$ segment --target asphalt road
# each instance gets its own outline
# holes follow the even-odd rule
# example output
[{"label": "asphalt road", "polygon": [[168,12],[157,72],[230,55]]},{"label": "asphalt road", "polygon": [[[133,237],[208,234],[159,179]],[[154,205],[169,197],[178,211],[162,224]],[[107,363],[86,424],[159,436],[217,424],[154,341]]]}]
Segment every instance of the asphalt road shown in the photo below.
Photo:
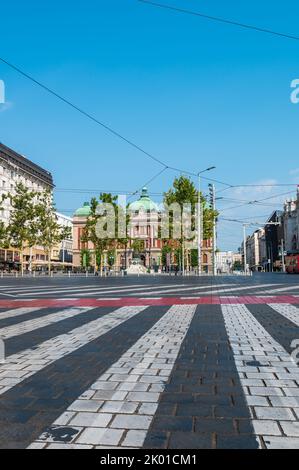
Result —
[{"label": "asphalt road", "polygon": [[276,295],[293,294],[299,294],[299,276],[292,275],[260,273],[251,277],[237,276],[219,276],[215,277],[209,276],[196,277],[168,276],[156,276],[100,277],[91,275],[87,278],[83,276],[66,277],[6,278],[0,279],[0,298],[14,298],[18,299],[39,298],[95,298],[128,297],[132,296],[141,297],[180,297],[185,296],[196,297],[204,295],[263,295],[271,292]]}]

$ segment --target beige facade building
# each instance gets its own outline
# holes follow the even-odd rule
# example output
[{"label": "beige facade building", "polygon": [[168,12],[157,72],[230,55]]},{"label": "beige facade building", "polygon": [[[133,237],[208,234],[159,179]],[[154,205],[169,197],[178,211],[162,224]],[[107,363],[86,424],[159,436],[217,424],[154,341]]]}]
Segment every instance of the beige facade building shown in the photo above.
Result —
[{"label": "beige facade building", "polygon": [[261,271],[265,270],[265,267],[267,263],[266,240],[265,234],[265,230],[266,229],[262,228],[257,230],[251,235],[247,237],[246,245],[247,255],[247,262],[248,266],[251,271]]}]

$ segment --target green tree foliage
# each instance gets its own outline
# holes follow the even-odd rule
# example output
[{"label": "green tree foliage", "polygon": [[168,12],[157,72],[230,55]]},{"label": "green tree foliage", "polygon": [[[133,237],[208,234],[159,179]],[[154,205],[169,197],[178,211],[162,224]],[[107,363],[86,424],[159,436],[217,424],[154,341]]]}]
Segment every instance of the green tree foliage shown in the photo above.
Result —
[{"label": "green tree foliage", "polygon": [[191,249],[190,252],[191,263],[191,267],[198,267],[198,249]]},{"label": "green tree foliage", "polygon": [[[104,252],[107,248],[108,244],[108,240],[97,237],[97,224],[100,217],[97,213],[97,208],[99,203],[97,198],[92,198],[90,204],[90,213],[87,220],[83,233],[81,240],[86,243],[90,242],[93,244],[95,252],[95,263],[94,268],[95,270],[100,266],[100,269],[102,269],[102,261]],[[98,265],[97,262],[100,261],[100,265]]]},{"label": "green tree foliage", "polygon": [[7,246],[7,231],[5,226],[3,222],[0,222],[0,247],[2,248],[6,248]]},{"label": "green tree foliage", "polygon": [[110,268],[115,264],[115,250],[109,250],[107,254],[107,261]]},{"label": "green tree foliage", "polygon": [[171,246],[167,245],[164,245],[161,251],[161,262],[163,267],[167,266],[167,255],[171,253],[172,251],[172,250]]},{"label": "green tree foliage", "polygon": [[[103,267],[104,253],[108,250],[114,250],[113,259],[113,264],[115,263],[116,257],[116,250],[119,243],[125,247],[129,239],[123,236],[119,236],[119,229],[118,225],[119,217],[121,217],[120,211],[124,210],[117,205],[117,196],[114,196],[109,193],[101,193],[98,199],[92,197],[90,205],[91,209],[90,214],[87,219],[82,238],[83,242],[90,242],[94,245],[95,254],[94,259],[95,263],[94,270],[100,268],[101,272]],[[113,205],[115,217],[113,222],[114,226],[115,238],[102,238],[97,235],[97,228],[98,222],[107,220],[107,214],[98,214],[98,207],[102,204],[109,204]],[[126,218],[126,228],[128,225],[128,215]],[[105,229],[107,224],[103,224]]]},{"label": "green tree foliage", "polygon": [[[199,197],[199,193],[191,179],[184,176],[180,176],[174,180],[172,187],[164,195],[164,203],[169,206],[173,203],[177,203],[183,210],[183,204],[191,204],[191,230],[194,231],[197,225],[197,213],[196,209]],[[202,230],[204,239],[210,239],[213,235],[213,225],[218,213],[209,207],[206,200],[200,192],[201,209],[202,213]],[[179,247],[177,247],[175,252],[177,263],[182,266],[183,262],[185,259],[185,247],[184,249],[185,240],[182,233],[181,239],[179,241]],[[191,250],[191,263],[192,267],[196,267],[199,261],[194,259],[198,250]],[[172,235],[173,225],[172,215],[170,213],[170,236]],[[188,257],[187,255],[186,260],[188,265]]]},{"label": "green tree foliage", "polygon": [[91,261],[91,255],[90,250],[86,249],[82,249],[80,255],[80,259],[81,267],[86,268],[90,267]]},{"label": "green tree foliage", "polygon": [[46,191],[37,194],[37,202],[34,207],[36,217],[37,239],[39,244],[43,246],[48,256],[48,269],[49,275],[51,270],[51,256],[53,248],[64,240],[70,238],[71,230],[69,227],[59,226],[51,191]]},{"label": "green tree foliage", "polygon": [[233,268],[231,268],[235,271],[241,271],[243,269],[243,265],[241,261],[235,261],[233,265]]},{"label": "green tree foliage", "polygon": [[38,197],[38,193],[27,188],[21,183],[16,185],[14,193],[8,193],[2,196],[3,200],[7,199],[10,201],[11,209],[9,223],[6,229],[2,228],[5,241],[10,246],[18,249],[20,252],[21,271],[23,275],[24,270],[23,257],[25,249],[32,247],[38,242],[38,213],[36,209],[36,198]]},{"label": "green tree foliage", "polygon": [[[182,209],[184,204],[191,204],[192,224],[191,228],[194,230],[196,225],[196,206],[198,203],[198,191],[190,178],[183,176],[174,179],[173,185],[164,195],[164,204],[170,205],[173,203],[178,203]],[[214,218],[217,218],[218,213],[213,211],[207,204],[205,197],[201,193],[200,196],[201,204],[201,208],[203,212],[203,238],[208,239],[212,237],[213,233],[213,228]]]},{"label": "green tree foliage", "polygon": [[144,251],[145,247],[145,243],[144,240],[138,239],[134,239],[131,245],[132,251],[133,249],[134,256],[137,256]]}]

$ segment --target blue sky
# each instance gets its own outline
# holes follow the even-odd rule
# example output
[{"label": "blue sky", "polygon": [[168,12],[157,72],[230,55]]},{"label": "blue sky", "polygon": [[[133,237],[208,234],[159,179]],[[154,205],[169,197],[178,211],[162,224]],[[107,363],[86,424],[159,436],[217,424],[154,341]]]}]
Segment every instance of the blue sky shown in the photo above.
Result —
[{"label": "blue sky", "polygon": [[[232,184],[269,183],[299,183],[298,135],[299,127],[299,106],[290,102],[290,82],[299,76],[299,42],[267,35],[147,6],[134,0],[90,0],[71,2],[21,0],[1,4],[1,56],[30,74],[170,165],[195,172],[211,165],[218,166],[212,177]],[[91,196],[87,194],[58,191],[64,188],[84,188],[123,191],[134,191],[160,170],[159,166],[37,87],[0,62],[0,77],[6,84],[6,105],[0,105],[0,141],[13,148],[51,171],[55,177],[57,209],[68,214]],[[298,35],[299,3],[294,1],[274,2],[269,0],[245,2],[235,0],[207,2],[196,0],[166,0],[168,4],[292,34]],[[269,214],[286,196],[268,201],[266,206],[226,209],[238,204],[224,199],[218,202],[219,210],[228,218],[255,217]],[[219,226],[219,244],[221,249],[235,249],[240,245],[243,227],[222,221]],[[261,189],[234,189],[221,195],[235,199],[260,199],[293,190],[271,187]],[[152,192],[161,192],[170,186],[174,172],[166,172],[149,186]]]}]

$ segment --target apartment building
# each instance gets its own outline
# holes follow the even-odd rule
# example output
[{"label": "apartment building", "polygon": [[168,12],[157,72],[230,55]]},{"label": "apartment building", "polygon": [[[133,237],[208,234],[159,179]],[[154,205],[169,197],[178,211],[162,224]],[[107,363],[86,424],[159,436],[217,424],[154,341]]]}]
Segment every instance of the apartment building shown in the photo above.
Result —
[{"label": "apartment building", "polygon": [[[0,197],[7,192],[13,193],[17,183],[22,183],[27,187],[36,191],[53,190],[54,186],[53,179],[51,173],[44,169],[27,158],[1,143],[0,144]],[[0,269],[10,269],[17,268],[20,262],[20,255],[17,249],[12,248],[6,249],[0,246]],[[11,208],[9,200],[7,199],[1,204],[0,213],[0,220],[6,225],[9,221]],[[46,256],[42,247],[34,247],[31,253],[25,251],[23,261],[27,262],[31,254],[33,259],[41,257],[46,260]]]}]

